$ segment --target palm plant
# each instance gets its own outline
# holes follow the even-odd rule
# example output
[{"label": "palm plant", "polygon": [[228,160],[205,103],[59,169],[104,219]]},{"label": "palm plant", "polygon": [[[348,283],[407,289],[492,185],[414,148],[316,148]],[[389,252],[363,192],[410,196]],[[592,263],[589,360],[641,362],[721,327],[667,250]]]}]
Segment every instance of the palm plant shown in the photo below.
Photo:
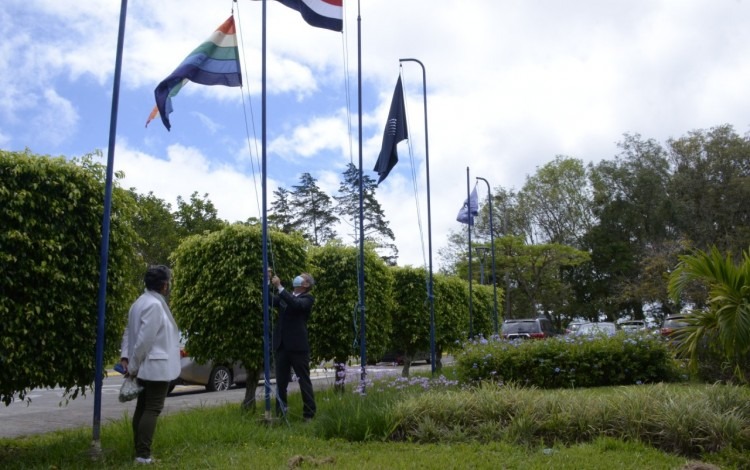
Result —
[{"label": "palm plant", "polygon": [[708,290],[707,308],[691,311],[686,318],[688,325],[675,331],[672,338],[678,353],[688,357],[690,365],[693,369],[697,368],[699,355],[702,348],[707,348],[718,354],[732,369],[734,377],[742,382],[747,383],[744,371],[750,352],[750,251],[743,251],[741,263],[736,264],[730,255],[723,256],[715,246],[708,252],[697,250],[693,254],[681,256],[677,268],[671,273],[669,281],[669,294],[676,303],[695,281],[703,284]]}]

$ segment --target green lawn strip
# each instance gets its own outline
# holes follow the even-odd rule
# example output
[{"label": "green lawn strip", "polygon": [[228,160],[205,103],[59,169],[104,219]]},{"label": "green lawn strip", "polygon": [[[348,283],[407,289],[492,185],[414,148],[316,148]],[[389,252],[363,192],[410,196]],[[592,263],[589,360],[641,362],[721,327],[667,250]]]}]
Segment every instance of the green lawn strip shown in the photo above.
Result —
[{"label": "green lawn strip", "polygon": [[[290,396],[290,420],[264,423],[262,410],[243,414],[237,404],[193,409],[160,417],[153,449],[160,468],[408,468],[680,468],[691,460],[713,461],[727,468],[747,466],[747,437],[750,433],[749,392],[747,388],[699,385],[649,385],[573,390],[541,390],[497,385],[473,389],[452,385],[429,389],[422,377],[389,385],[386,381],[370,386],[365,397],[349,390],[341,395],[327,389],[318,393],[319,415],[313,423],[305,424],[294,412],[302,407],[297,393]],[[0,468],[131,468],[133,457],[129,417],[125,415],[102,426],[100,459],[91,460],[91,429],[85,428],[14,439],[0,439]],[[691,453],[696,437],[707,452]]]}]

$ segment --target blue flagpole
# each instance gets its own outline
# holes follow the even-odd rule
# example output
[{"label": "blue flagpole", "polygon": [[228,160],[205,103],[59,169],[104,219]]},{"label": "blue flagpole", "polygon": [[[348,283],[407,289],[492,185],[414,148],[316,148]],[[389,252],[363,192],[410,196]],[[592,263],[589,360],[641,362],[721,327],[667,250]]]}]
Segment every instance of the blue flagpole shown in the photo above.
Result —
[{"label": "blue flagpole", "polygon": [[364,247],[364,230],[363,189],[363,160],[362,127],[362,96],[361,89],[362,77],[361,73],[362,69],[361,63],[361,25],[360,2],[358,1],[358,74],[358,106],[359,174],[359,268],[358,272],[359,294],[360,324],[360,349],[361,363],[360,386],[360,393],[364,393],[366,380],[366,366],[367,362],[366,353],[366,319],[365,296],[365,277],[364,272],[365,268]]},{"label": "blue flagpole", "polygon": [[117,117],[118,113],[120,80],[127,7],[127,0],[122,0],[119,22],[119,28],[116,55],[111,112],[104,200],[104,208],[102,222],[102,234],[100,250],[100,261],[98,303],[98,316],[95,358],[95,383],[92,450],[97,453],[101,451],[100,438],[102,392],[103,384],[103,369],[105,330],[106,295],[107,283],[108,259],[113,177],[113,171],[116,137]]},{"label": "blue flagpole", "polygon": [[432,249],[431,226],[430,180],[429,149],[427,107],[426,71],[423,63],[417,59],[411,58],[401,58],[398,62],[416,62],[422,68],[423,84],[424,119],[425,125],[425,156],[426,178],[427,211],[428,225],[428,255],[429,259],[428,276],[428,299],[430,311],[430,346],[431,370],[433,377],[436,371],[436,334],[434,309],[433,280],[433,262]]},{"label": "blue flagpole", "polygon": [[262,258],[263,280],[262,294],[263,310],[264,352],[265,418],[271,420],[271,406],[270,399],[271,395],[270,380],[270,348],[271,348],[269,327],[270,323],[269,304],[268,252],[267,202],[267,180],[266,123],[266,19],[266,0],[262,0],[262,110],[261,114],[262,156],[262,212],[261,216],[262,226]]}]

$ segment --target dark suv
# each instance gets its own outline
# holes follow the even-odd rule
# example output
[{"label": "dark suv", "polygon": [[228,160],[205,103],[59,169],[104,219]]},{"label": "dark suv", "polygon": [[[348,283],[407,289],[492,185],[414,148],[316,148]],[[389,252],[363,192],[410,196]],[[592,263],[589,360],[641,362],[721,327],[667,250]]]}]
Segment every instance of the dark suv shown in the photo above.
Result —
[{"label": "dark suv", "polygon": [[544,317],[532,319],[510,319],[503,322],[501,333],[504,339],[541,339],[550,337],[557,334],[550,320]]}]

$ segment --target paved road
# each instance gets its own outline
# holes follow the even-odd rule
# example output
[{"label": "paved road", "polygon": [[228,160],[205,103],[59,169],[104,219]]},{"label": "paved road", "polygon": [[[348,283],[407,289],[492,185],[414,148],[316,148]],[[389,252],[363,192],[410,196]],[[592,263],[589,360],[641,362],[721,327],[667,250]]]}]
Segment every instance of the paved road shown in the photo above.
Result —
[{"label": "paved road", "polygon": [[[7,406],[0,403],[0,438],[13,438],[59,430],[83,427],[93,428],[94,398],[93,392],[66,403],[62,402],[62,389],[35,389],[30,392],[31,404],[24,401],[16,401]],[[244,398],[245,388],[236,388],[219,392],[206,392],[203,386],[178,386],[166,399],[164,413],[166,414],[189,408],[221,405],[229,403],[239,406]],[[136,402],[119,403],[118,396],[122,378],[117,372],[111,372],[109,377],[104,379],[102,393],[101,420],[102,424],[120,419],[126,414],[131,417]],[[318,369],[312,373],[315,388],[319,389],[331,386],[335,380],[332,370]],[[386,366],[375,366],[367,369],[370,377],[380,374],[399,375],[402,367]],[[257,387],[256,398],[260,407],[264,407],[264,387]],[[358,369],[349,369],[347,382],[358,381]],[[290,392],[296,391],[296,384],[291,383]],[[412,366],[412,369],[419,369],[430,366]]]}]

